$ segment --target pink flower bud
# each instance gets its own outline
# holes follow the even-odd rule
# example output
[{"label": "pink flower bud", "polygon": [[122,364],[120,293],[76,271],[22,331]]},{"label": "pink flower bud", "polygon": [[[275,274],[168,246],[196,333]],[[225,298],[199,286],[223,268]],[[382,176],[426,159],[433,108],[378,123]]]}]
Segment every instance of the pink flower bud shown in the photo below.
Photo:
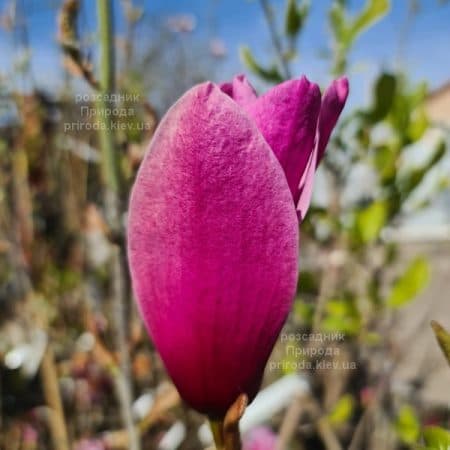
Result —
[{"label": "pink flower bud", "polygon": [[[319,145],[326,143],[347,96],[338,94],[342,104],[339,109],[332,100],[329,112],[322,112],[319,88],[304,78],[283,83],[259,98],[244,76],[240,76],[219,88],[212,83],[204,83],[189,90],[166,114],[159,126],[139,170],[130,200],[128,238],[128,253],[134,290],[143,319],[170,375],[184,400],[194,408],[214,418],[220,418],[241,393],[246,393],[251,401],[258,391],[265,365],[290,309],[296,289],[298,266],[298,228],[297,207],[303,219],[309,204],[313,177],[319,157]],[[320,140],[320,129],[327,135]]]}]

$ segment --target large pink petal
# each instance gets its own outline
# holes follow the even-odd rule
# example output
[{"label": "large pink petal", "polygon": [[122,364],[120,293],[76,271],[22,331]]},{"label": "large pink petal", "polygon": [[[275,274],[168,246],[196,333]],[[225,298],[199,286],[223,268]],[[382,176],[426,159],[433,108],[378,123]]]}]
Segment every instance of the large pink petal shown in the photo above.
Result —
[{"label": "large pink petal", "polygon": [[256,127],[238,105],[211,83],[205,83],[190,90],[169,111],[162,121],[140,168],[132,193],[129,212],[128,251],[134,290],[142,315],[169,373],[184,399],[194,408],[211,416],[222,416],[239,394],[245,391],[252,400],[258,390],[264,367],[289,310],[295,291],[297,275],[298,235],[297,217],[285,176],[277,160]]},{"label": "large pink petal", "polygon": [[277,157],[284,170],[295,204],[299,197],[299,184],[313,150],[321,101],[321,96],[319,88],[316,84],[309,82],[306,77],[288,81],[276,86],[255,101],[244,105],[246,111],[254,121]]}]

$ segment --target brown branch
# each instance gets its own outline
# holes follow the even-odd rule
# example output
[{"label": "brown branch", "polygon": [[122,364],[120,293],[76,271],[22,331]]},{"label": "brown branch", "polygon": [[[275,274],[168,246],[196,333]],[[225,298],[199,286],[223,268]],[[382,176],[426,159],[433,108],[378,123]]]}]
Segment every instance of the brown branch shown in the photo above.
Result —
[{"label": "brown branch", "polygon": [[49,420],[50,433],[54,450],[69,450],[69,442],[67,430],[59,387],[58,379],[53,352],[49,343],[46,350],[41,363],[40,372],[45,400],[50,409]]},{"label": "brown branch", "polygon": [[276,450],[283,450],[287,448],[293,437],[297,428],[300,418],[304,409],[303,404],[303,399],[298,395],[291,403],[283,419],[278,436]]},{"label": "brown branch", "polygon": [[[14,215],[16,230],[16,241],[21,250],[21,256],[24,262],[28,263],[31,250],[30,248],[34,238],[33,209],[31,192],[28,179],[29,173],[29,164],[26,152],[22,145],[24,143],[20,142],[12,152],[11,161],[13,175],[12,180],[12,185],[14,205]],[[27,101],[23,98],[18,101]]]},{"label": "brown branch", "polygon": [[[168,411],[180,403],[180,398],[177,391],[173,385],[168,385],[168,387],[156,397],[154,404],[147,416],[135,427],[136,433],[142,436],[147,431]],[[103,439],[108,448],[109,449],[114,450],[129,449],[129,433],[125,430],[119,430],[115,431],[108,431],[103,435]]]},{"label": "brown branch", "polygon": [[315,424],[317,432],[321,439],[327,450],[343,450],[343,449],[328,419],[322,410],[317,400],[310,396],[309,401],[310,407],[312,411],[317,417]]},{"label": "brown branch", "polygon": [[362,450],[365,446],[364,442],[367,428],[367,424],[371,414],[372,410],[371,408],[367,408],[364,412],[359,421],[353,433],[352,439],[348,448],[348,450]]},{"label": "brown branch", "polygon": [[62,5],[58,17],[58,36],[57,38],[65,57],[65,64],[66,68],[69,72],[83,77],[88,84],[95,90],[99,90],[99,84],[94,75],[92,65],[84,56],[81,51],[77,28],[77,24],[80,6],[79,0],[65,0]]},{"label": "brown branch", "polygon": [[318,433],[325,446],[327,450],[343,450],[341,445],[328,420],[324,415],[317,421],[316,425]]}]

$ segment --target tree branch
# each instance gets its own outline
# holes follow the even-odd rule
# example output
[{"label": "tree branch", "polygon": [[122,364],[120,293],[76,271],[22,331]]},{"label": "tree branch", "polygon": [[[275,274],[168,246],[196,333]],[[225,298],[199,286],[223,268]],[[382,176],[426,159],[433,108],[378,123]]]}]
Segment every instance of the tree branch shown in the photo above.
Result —
[{"label": "tree branch", "polygon": [[53,352],[49,343],[48,345],[41,363],[40,372],[45,400],[50,409],[49,422],[50,433],[54,450],[70,450],[67,430],[59,387],[58,378],[55,365]]},{"label": "tree branch", "polygon": [[[129,450],[140,450],[141,446],[138,434],[134,425],[131,411],[132,403],[132,397],[130,381],[130,364],[128,352],[126,325],[125,320],[125,305],[127,300],[126,289],[126,277],[127,271],[122,248],[114,245],[110,264],[111,276],[111,289],[113,320],[115,331],[115,343],[120,359],[120,374],[115,377],[116,383],[116,391],[123,421],[126,427],[129,437]],[[120,232],[122,227],[121,220],[121,188],[120,163],[115,146],[115,141],[112,129],[112,120],[108,114],[99,114],[100,122],[99,132],[102,157],[102,175],[104,186],[104,200],[107,219],[110,226],[114,232]],[[101,55],[100,56],[100,95],[99,108],[110,108],[111,96],[115,90],[115,65],[113,19],[113,6],[111,0],[97,0],[97,7]]]},{"label": "tree branch", "polygon": [[260,0],[260,4],[264,14],[264,16],[268,26],[272,42],[274,48],[280,65],[283,71],[284,79],[291,79],[291,72],[283,50],[281,39],[277,31],[276,26],[271,8],[269,2],[266,0]]}]

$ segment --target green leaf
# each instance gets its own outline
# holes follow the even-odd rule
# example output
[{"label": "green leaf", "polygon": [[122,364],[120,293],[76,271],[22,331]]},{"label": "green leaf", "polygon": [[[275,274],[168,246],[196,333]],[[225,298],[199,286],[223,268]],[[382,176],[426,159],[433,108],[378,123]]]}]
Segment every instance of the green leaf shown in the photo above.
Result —
[{"label": "green leaf", "polygon": [[307,270],[304,270],[300,272],[298,280],[298,292],[302,295],[307,294],[316,296],[318,292],[319,288],[319,282],[315,273]]},{"label": "green leaf", "polygon": [[366,29],[382,18],[390,10],[390,0],[367,0],[361,12],[352,18],[347,18],[345,7],[345,3],[340,1],[335,1],[330,9],[329,18],[331,27],[335,40],[335,58],[333,72],[340,73],[344,71],[346,64],[346,55],[358,36]]},{"label": "green leaf", "polygon": [[390,8],[390,0],[367,0],[365,5],[361,12],[352,19],[347,19],[345,12],[344,5],[339,2],[335,2],[330,9],[330,22],[332,30],[339,46],[348,49],[354,42],[357,37],[366,29],[386,15]]},{"label": "green leaf", "polygon": [[306,325],[310,325],[313,323],[314,311],[314,306],[301,300],[302,299],[297,299],[294,304],[294,313],[295,317],[299,319],[302,323]]},{"label": "green leaf", "polygon": [[363,338],[363,342],[369,346],[374,346],[378,345],[383,342],[382,341],[382,336],[379,334],[375,332],[367,332],[362,336]]},{"label": "green leaf", "polygon": [[388,218],[388,206],[386,202],[381,200],[379,201],[375,201],[365,208],[357,212],[355,218],[355,231],[358,238],[364,244],[374,241],[378,237]]},{"label": "green leaf", "polygon": [[386,117],[390,110],[393,104],[393,100],[395,97],[397,83],[397,79],[394,75],[387,73],[383,73],[378,78],[375,84],[373,106],[365,118],[372,124],[380,121]]},{"label": "green leaf", "polygon": [[383,145],[374,149],[373,164],[379,175],[380,180],[383,185],[390,184],[395,182],[395,176],[397,171],[397,167],[398,153],[397,148],[393,145]]},{"label": "green leaf", "polygon": [[347,394],[340,398],[329,414],[328,419],[331,424],[336,426],[341,425],[349,421],[352,417],[354,412],[355,402],[353,396],[349,394]]},{"label": "green leaf", "polygon": [[420,424],[418,419],[414,410],[411,406],[405,405],[400,410],[396,421],[394,426],[397,433],[401,441],[406,444],[410,445],[416,443],[420,436]]},{"label": "green leaf", "polygon": [[439,163],[446,154],[446,144],[442,139],[438,144],[432,152],[430,158],[422,166],[416,167],[410,170],[398,180],[399,187],[401,191],[404,199],[411,194],[413,190],[417,188],[421,183],[426,175],[435,165]]},{"label": "green leaf", "polygon": [[399,135],[401,139],[401,146],[405,146],[415,141],[422,131],[421,128],[424,128],[424,117],[420,117],[420,109],[423,109],[423,104],[427,94],[427,85],[424,83],[420,83],[411,88],[408,84],[406,77],[398,74],[396,97],[395,96],[391,113],[389,119],[394,129]]},{"label": "green leaf", "polygon": [[411,109],[414,109],[422,105],[424,100],[426,99],[428,92],[428,87],[426,82],[419,82],[415,87],[408,95],[411,106]]},{"label": "green leaf", "polygon": [[425,428],[423,432],[423,437],[426,444],[430,449],[435,450],[448,450],[450,447],[450,432],[443,429],[443,428],[432,426]]},{"label": "green leaf", "polygon": [[350,35],[352,40],[353,40],[366,29],[375,23],[388,13],[390,6],[390,0],[368,0],[364,8],[360,14],[355,18],[351,27]]},{"label": "green leaf", "polygon": [[415,142],[419,140],[423,136],[429,125],[429,121],[424,108],[420,107],[413,113],[410,122],[407,132],[410,141]]},{"label": "green leaf", "polygon": [[438,322],[432,320],[431,325],[433,330],[440,347],[450,366],[450,333],[445,330]]},{"label": "green leaf", "polygon": [[330,9],[329,14],[331,28],[335,37],[335,38],[338,43],[342,43],[344,41],[345,31],[347,27],[344,8],[342,4],[338,2],[334,2]]},{"label": "green leaf", "polygon": [[293,351],[288,350],[288,346],[284,346],[284,357],[280,361],[281,365],[281,370],[284,375],[289,375],[297,372],[299,366],[300,368],[304,360],[305,362],[305,355],[302,353],[298,355],[296,354],[300,347],[295,347],[295,350]]},{"label": "green leaf", "polygon": [[321,326],[322,330],[328,332],[341,332],[345,334],[355,336],[360,332],[362,323],[361,315],[353,300],[349,299],[345,299],[341,300],[329,300],[326,306],[326,315],[322,321]]},{"label": "green leaf", "polygon": [[285,19],[285,31],[288,36],[295,36],[300,29],[302,24],[301,22],[301,18],[299,14],[297,5],[296,0],[288,0],[287,3]]},{"label": "green leaf", "polygon": [[261,66],[255,59],[253,55],[248,47],[242,47],[240,50],[240,57],[243,62],[250,70],[263,79],[269,82],[278,83],[282,82],[283,78],[275,66],[268,69]]},{"label": "green leaf", "polygon": [[298,55],[295,49],[290,49],[292,50],[288,50],[283,53],[283,56],[286,61],[292,61],[296,59]]},{"label": "green leaf", "polygon": [[425,287],[428,283],[430,278],[430,269],[428,261],[425,258],[419,257],[412,261],[403,275],[397,279],[387,300],[387,305],[393,308],[399,308],[406,305],[416,297]]},{"label": "green leaf", "polygon": [[300,7],[297,3],[297,0],[288,0],[287,2],[285,18],[285,32],[287,36],[294,37],[299,33],[309,12],[309,3],[304,1]]}]

